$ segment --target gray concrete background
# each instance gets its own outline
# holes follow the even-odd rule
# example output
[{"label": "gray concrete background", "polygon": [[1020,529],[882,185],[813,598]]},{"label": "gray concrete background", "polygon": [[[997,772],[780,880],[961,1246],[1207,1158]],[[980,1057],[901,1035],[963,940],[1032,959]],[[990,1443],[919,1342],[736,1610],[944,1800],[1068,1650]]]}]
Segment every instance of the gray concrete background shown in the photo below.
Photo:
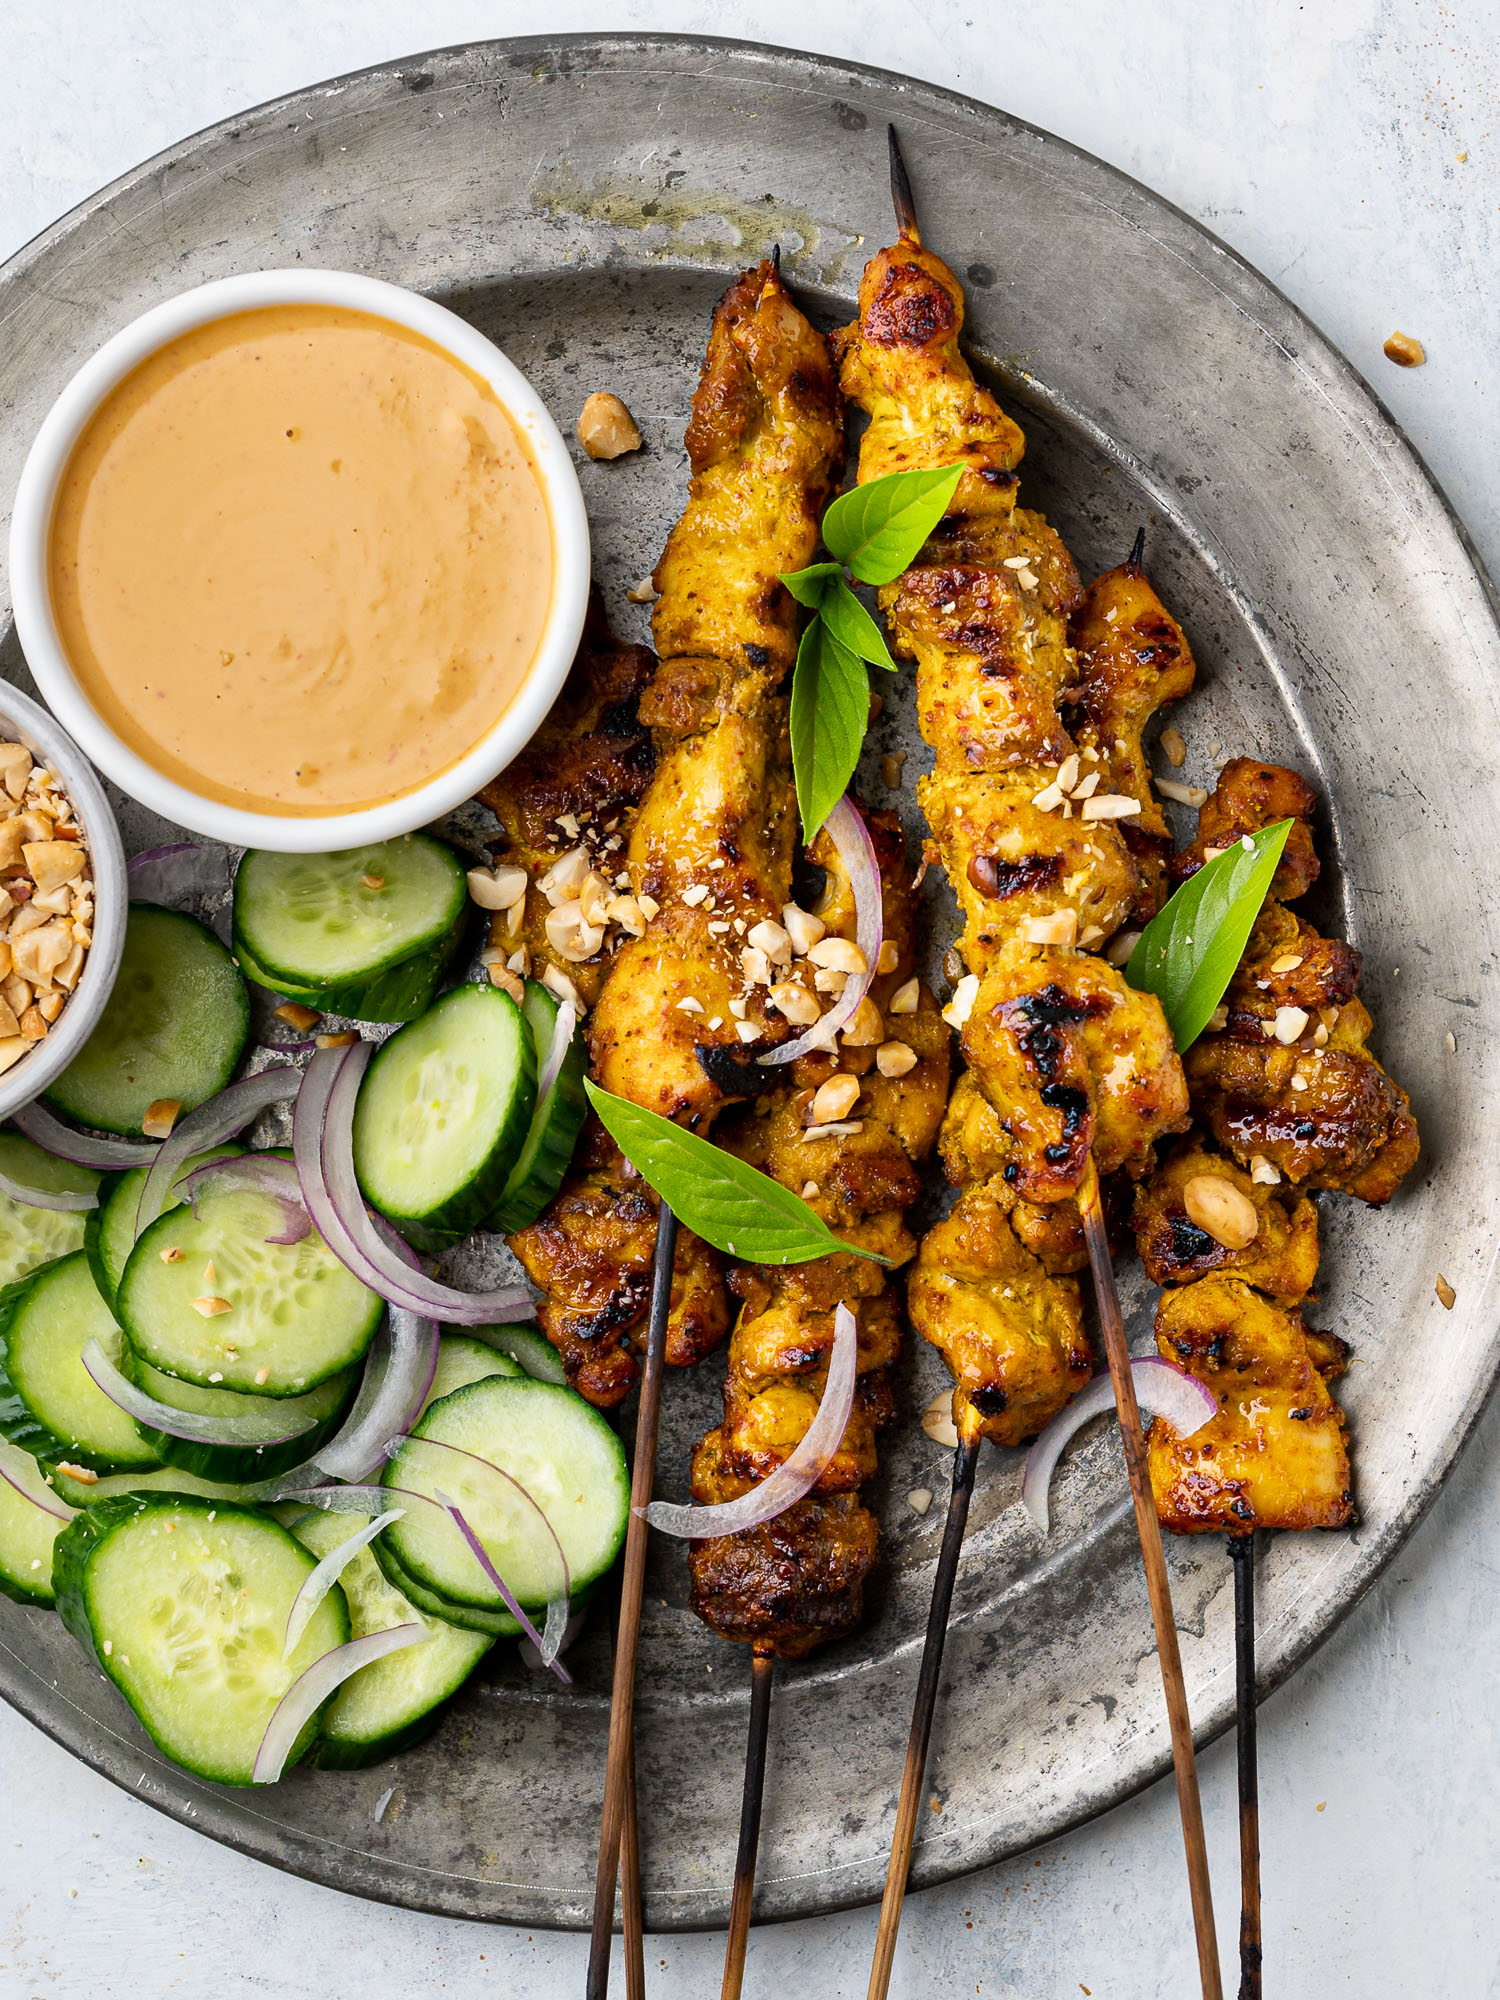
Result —
[{"label": "gray concrete background", "polygon": [[[0,12],[0,256],[147,153],[238,108],[339,71],[449,42],[506,34],[635,27],[745,35],[903,69],[1005,106],[1133,172],[1221,234],[1289,293],[1365,372],[1443,483],[1493,570],[1500,564],[1500,516],[1491,477],[1500,441],[1493,382],[1500,298],[1486,295],[1500,219],[1500,4],[1495,0],[1152,0],[1134,7],[1080,0],[1036,11],[988,0],[828,0],[816,11],[781,0],[526,5],[266,0],[256,7],[171,0],[6,0]],[[1433,1513],[1360,1611],[1261,1714],[1268,1992],[1275,2000],[1500,1994],[1491,1662],[1500,1634],[1494,1591],[1500,1420],[1492,1409]],[[327,2000],[500,1994],[542,2000],[581,1992],[584,1941],[431,1919],[358,1902],[246,1862],[135,1804],[0,1708],[0,2000],[205,2000],[226,1992]],[[980,1994],[986,2000],[1146,2000],[1195,1988],[1173,1796],[1163,1787],[1037,1856],[911,1900],[892,1994]],[[861,1912],[756,1934],[746,1992],[799,1991],[813,2000],[863,1994],[874,1918]],[[1202,1760],[1224,1940],[1233,1938],[1234,1758],[1223,1744]],[[721,1943],[709,1937],[651,1940],[652,1993],[687,2000],[717,1992]],[[1397,326],[1423,340],[1429,365],[1403,372],[1382,359],[1380,343]]]}]

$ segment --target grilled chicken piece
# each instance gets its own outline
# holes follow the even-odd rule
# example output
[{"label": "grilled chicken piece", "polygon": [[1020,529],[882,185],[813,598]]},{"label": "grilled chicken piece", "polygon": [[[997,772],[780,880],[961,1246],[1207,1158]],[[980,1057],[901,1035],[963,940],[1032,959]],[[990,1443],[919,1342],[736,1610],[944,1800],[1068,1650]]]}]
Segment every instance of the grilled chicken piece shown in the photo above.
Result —
[{"label": "grilled chicken piece", "polygon": [[[544,929],[550,906],[538,883],[562,856],[581,846],[588,864],[613,882],[621,868],[622,829],[638,808],[655,767],[655,752],[637,709],[656,662],[649,648],[621,643],[610,630],[597,591],[591,597],[580,650],[557,702],[523,753],[478,795],[500,821],[504,838],[495,851],[498,861],[525,869],[529,881],[520,919],[513,929],[504,911],[491,918],[489,942],[511,954],[524,946],[527,964],[538,979],[549,965],[573,983],[587,1007],[596,999],[614,954],[615,941],[607,941],[584,962],[563,958],[552,946]],[[564,816],[579,829],[576,835],[565,830]]]},{"label": "grilled chicken piece", "polygon": [[1142,746],[1142,732],[1161,704],[1184,697],[1194,684],[1195,665],[1183,631],[1156,594],[1139,563],[1132,560],[1101,576],[1090,587],[1073,621],[1072,636],[1077,658],[1077,704],[1072,733],[1082,751],[1095,750],[1104,767],[1106,790],[1139,801],[1140,813],[1121,822],[1122,835],[1139,871],[1141,887],[1133,917],[1141,922],[1156,914],[1170,893],[1169,866],[1174,846]]},{"label": "grilled chicken piece", "polygon": [[[789,901],[795,822],[782,681],[795,655],[799,610],[777,575],[806,565],[816,549],[818,521],[842,453],[841,413],[827,348],[793,304],[769,262],[736,280],[717,306],[687,437],[691,476],[687,505],[657,568],[653,628],[661,663],[638,699],[639,722],[650,730],[654,771],[623,841],[610,849],[611,868],[627,874],[646,927],[619,947],[600,986],[587,1032],[594,1075],[605,1088],[705,1133],[733,1091],[728,1070],[703,1056],[718,1049],[739,1067],[741,1017],[769,1044],[786,1036],[789,1024],[745,978],[741,934]],[[656,1226],[656,1202],[608,1156],[591,1160],[537,1223],[511,1246],[549,1296],[539,1315],[578,1388],[605,1406],[619,1402],[636,1376],[635,1346],[648,1308]],[[667,1360],[686,1366],[722,1338],[729,1319],[712,1253],[680,1237]]]},{"label": "grilled chicken piece", "polygon": [[[843,1253],[789,1268],[740,1267],[730,1281],[744,1305],[730,1342],[722,1424],[701,1442],[693,1462],[693,1495],[702,1505],[738,1495],[773,1472],[801,1442],[824,1394],[837,1305],[846,1303],[855,1314],[859,1341],[856,1397],[840,1448],[807,1499],[757,1530],[693,1543],[689,1552],[694,1608],[714,1630],[792,1659],[848,1631],[860,1617],[863,1581],[878,1553],[876,1523],[855,1495],[875,1471],[876,1433],[894,1414],[892,1374],[902,1338],[896,1296],[885,1266]],[[913,997],[915,905],[900,824],[893,813],[866,817],[881,872],[887,971],[876,975],[868,996],[882,1019],[882,1040],[809,1053],[778,1069],[762,1071],[767,1089],[754,1107],[730,1113],[717,1130],[721,1143],[802,1196],[842,1239],[902,1265],[916,1249],[901,1217],[922,1186],[915,1166],[935,1144],[947,1091],[950,1041],[932,996],[918,985],[913,1010],[893,1013],[892,1001]],[[816,911],[829,936],[853,940],[856,920],[852,890],[836,849],[824,833],[814,843],[810,857],[826,874]],[[837,1074],[858,1081],[859,1095],[828,1135],[809,1140],[815,1092]],[[916,1060],[901,1076],[883,1076],[876,1063],[877,1046],[908,1047]]]},{"label": "grilled chicken piece", "polygon": [[1164,1294],[1157,1314],[1157,1345],[1162,1356],[1203,1381],[1220,1400],[1220,1412],[1190,1438],[1181,1440],[1161,1418],[1152,1422],[1148,1463],[1162,1526],[1183,1534],[1218,1529],[1242,1535],[1262,1526],[1295,1529],[1341,1527],[1354,1517],[1343,1419],[1313,1353],[1327,1357],[1331,1373],[1342,1368],[1341,1345],[1308,1333],[1297,1307],[1269,1300],[1239,1277],[1215,1276]]},{"label": "grilled chicken piece", "polygon": [[1297,771],[1240,757],[1224,765],[1209,799],[1200,810],[1196,837],[1172,862],[1173,881],[1181,883],[1202,866],[1212,853],[1223,851],[1247,834],[1253,835],[1285,818],[1294,821],[1269,893],[1274,901],[1295,901],[1317,881],[1321,867],[1315,851],[1311,820],[1318,794]]},{"label": "grilled chicken piece", "polygon": [[[1216,1271],[1233,1275],[1275,1297],[1299,1300],[1310,1292],[1316,1280],[1319,1259],[1317,1210],[1310,1199],[1290,1185],[1258,1182],[1196,1134],[1176,1145],[1156,1172],[1137,1191],[1133,1222],[1142,1262],[1152,1282],[1162,1286],[1188,1284]],[[1257,1214],[1257,1236],[1243,1248],[1229,1248],[1192,1220],[1185,1205],[1184,1192],[1190,1182],[1207,1178],[1224,1181],[1251,1202]]]},{"label": "grilled chicken piece", "polygon": [[[1133,992],[1114,968],[1086,955],[1140,906],[1144,886],[1120,824],[1141,816],[1144,801],[1110,788],[1115,734],[1139,733],[1152,703],[1180,690],[1192,674],[1185,646],[1166,660],[1162,612],[1147,647],[1147,591],[1128,578],[1098,593],[1100,624],[1117,595],[1142,627],[1133,658],[1111,643],[1114,683],[1080,746],[1066,732],[1058,707],[1076,678],[1068,621],[1089,611],[1068,553],[1040,516],[1016,506],[1022,434],[973,376],[961,352],[962,290],[942,260],[907,236],[865,267],[858,324],[833,336],[843,390],[871,419],[860,448],[860,480],[918,466],[965,465],[951,508],[913,567],[879,593],[897,653],[916,660],[918,717],[935,762],[917,793],[963,915],[962,1047],[974,1084],[961,1089],[944,1131],[949,1175],[973,1167],[976,1177],[948,1219],[929,1233],[908,1286],[912,1322],[943,1351],[959,1382],[956,1410],[995,1439],[1013,1444],[1036,1432],[1090,1376],[1076,1289],[1059,1271],[1076,1267],[1080,1245],[1075,1196],[1092,1151],[1100,1169],[1146,1170],[1158,1135],[1185,1128],[1188,1102],[1181,1069],[1156,998]],[[1104,714],[1121,719],[1107,743],[1099,733]]]}]

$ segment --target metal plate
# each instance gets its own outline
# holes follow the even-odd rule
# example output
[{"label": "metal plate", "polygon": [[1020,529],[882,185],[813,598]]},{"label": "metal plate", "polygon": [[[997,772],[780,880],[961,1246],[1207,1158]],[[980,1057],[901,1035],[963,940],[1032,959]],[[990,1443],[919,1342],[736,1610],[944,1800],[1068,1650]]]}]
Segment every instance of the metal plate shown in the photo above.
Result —
[{"label": "metal plate", "polygon": [[[682,430],[712,301],[730,273],[779,242],[799,291],[827,323],[849,315],[863,258],[888,236],[884,124],[900,121],[931,241],[968,277],[971,342],[1029,433],[1023,496],[1052,515],[1087,574],[1118,561],[1145,520],[1154,579],[1187,625],[1203,674],[1179,718],[1200,781],[1223,755],[1250,751],[1299,763],[1325,786],[1332,871],[1324,911],[1362,946],[1381,1050],[1411,1090],[1424,1127],[1424,1167],[1385,1215],[1327,1203],[1321,1316],[1353,1341],[1359,1360],[1341,1391],[1354,1430],[1361,1525],[1350,1534],[1280,1538],[1265,1551],[1260,1652],[1267,1686],[1287,1675],[1367,1587],[1429,1502],[1481,1407],[1497,1364],[1493,1194],[1500,1162],[1492,984],[1500,855],[1490,778],[1500,657],[1495,615],[1462,534],[1416,458],[1363,383],[1271,285],[1163,201],[1049,136],[941,90],[819,59],[723,43],[623,37],[499,43],[434,55],[299,93],[178,145],[64,219],[0,272],[0,491],[8,496],[41,414],[74,367],[125,320],[185,284],[257,267],[303,262],[352,267],[435,293],[480,323],[538,383],[566,433],[590,390],[620,389],[640,421],[648,449],[615,465],[582,465],[601,575],[623,632],[644,623],[623,593],[652,563],[683,492]],[[0,1688],[26,1714],[115,1782],[220,1840],[309,1877],[392,1902],[520,1924],[573,1925],[587,1918],[606,1739],[605,1662],[595,1634],[573,1691],[554,1693],[508,1663],[465,1695],[430,1743],[363,1775],[302,1772],[254,1794],[205,1786],[163,1764],[54,1618],[0,1602]],[[1115,1438],[1102,1432],[1069,1457],[1045,1550],[1018,1512],[1018,1454],[988,1453],[976,1498],[938,1732],[914,1879],[927,1884],[1049,1839],[1157,1776],[1169,1762],[1160,1690]],[[947,1466],[911,1418],[884,1442],[879,1492],[887,1558],[862,1632],[779,1678],[757,1913],[791,1917],[879,1894],[941,1508],[918,1518],[906,1492],[946,1486]],[[720,1923],[727,1912],[748,1679],[744,1655],[713,1640],[687,1611],[681,1552],[658,1542],[648,1587],[639,1724],[648,1921],[660,1929]],[[1233,1706],[1229,1563],[1216,1537],[1170,1547],[1187,1682],[1199,1730],[1220,1730]],[[690,1442],[715,1418],[721,1362],[669,1382],[660,1490],[681,1494]],[[883,717],[864,776],[879,800],[879,750],[909,739],[909,684]],[[903,1362],[904,1408],[921,1409],[944,1378],[926,1349]],[[122,814],[133,847],[169,832],[133,806]],[[1433,1299],[1439,1269],[1458,1291],[1451,1314]],[[3,671],[25,680],[12,637]]]}]

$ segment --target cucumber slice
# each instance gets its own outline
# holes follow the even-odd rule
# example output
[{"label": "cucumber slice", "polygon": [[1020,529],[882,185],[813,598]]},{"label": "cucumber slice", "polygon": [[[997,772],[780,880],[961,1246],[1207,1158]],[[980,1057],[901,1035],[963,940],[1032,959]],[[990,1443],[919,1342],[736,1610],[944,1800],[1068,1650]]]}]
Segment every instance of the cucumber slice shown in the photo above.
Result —
[{"label": "cucumber slice", "polygon": [[44,1093],[49,1103],[82,1125],[121,1135],[139,1135],[146,1110],[159,1099],[178,1100],[185,1114],[226,1086],[244,1049],[250,1025],[248,992],[227,950],[211,932],[186,914],[148,904],[131,904],[120,970],[100,1022],[77,1056]]},{"label": "cucumber slice", "polygon": [[[101,1190],[100,1207],[88,1215],[84,1243],[100,1294],[113,1310],[124,1268],[136,1239],[136,1223],[140,1198],[149,1170],[136,1167],[110,1177],[110,1184]],[[227,1143],[186,1160],[168,1192],[166,1208],[179,1206],[183,1197],[175,1191],[185,1176],[211,1160],[239,1155],[243,1148]]]},{"label": "cucumber slice", "polygon": [[235,1415],[262,1412],[293,1422],[312,1420],[311,1427],[281,1444],[258,1446],[211,1444],[184,1439],[142,1424],[138,1428],[163,1462],[225,1485],[266,1480],[310,1458],[337,1428],[352,1401],[361,1372],[356,1368],[346,1369],[300,1397],[274,1399],[217,1388],[204,1388],[157,1369],[132,1351],[127,1342],[121,1370],[154,1398],[188,1414]]},{"label": "cucumber slice", "polygon": [[[457,1503],[519,1602],[528,1608],[545,1603],[549,1578],[534,1515],[519,1497],[508,1504],[500,1485],[453,1453],[425,1452],[419,1441],[428,1437],[497,1466],[522,1486],[546,1515],[562,1544],[574,1596],[609,1569],[624,1539],[629,1511],[629,1479],[621,1441],[602,1416],[574,1391],[523,1377],[494,1377],[463,1388],[430,1408],[386,1468],[385,1484],[433,1496],[441,1488]],[[410,1577],[456,1604],[503,1609],[503,1603],[453,1523],[433,1508],[414,1508],[382,1536]]]},{"label": "cucumber slice", "polygon": [[22,1604],[49,1606],[55,1601],[52,1585],[53,1547],[67,1522],[37,1504],[0,1477],[0,1593]]},{"label": "cucumber slice", "polygon": [[466,984],[445,995],[420,1018],[399,1030],[377,1052],[361,1085],[354,1118],[354,1159],[365,1197],[415,1240],[429,1243],[457,1236],[482,1223],[492,1208],[527,1133],[534,1102],[537,1069],[531,1034],[515,1001],[490,985]]},{"label": "cucumber slice", "polygon": [[[319,1605],[289,1659],[281,1658],[287,1616],[315,1560],[289,1533],[264,1513],[180,1495],[135,1493],[85,1509],[58,1538],[54,1554],[54,1584],[62,1620],[126,1698],[158,1748],[180,1766],[212,1782],[248,1785],[264,1731],[280,1699],[305,1668],[350,1637],[344,1593],[336,1586]],[[312,1717],[287,1760],[291,1765],[311,1746],[319,1723]]]},{"label": "cucumber slice", "polygon": [[[497,1611],[453,1603],[413,1577],[401,1564],[398,1557],[387,1546],[391,1530],[387,1531],[369,1546],[391,1586],[416,1607],[447,1622],[495,1637],[519,1637],[524,1634],[520,1622],[502,1605]],[[587,1605],[603,1586],[604,1578],[598,1578],[569,1599],[570,1616]]]},{"label": "cucumber slice", "polygon": [[[495,1641],[492,1633],[464,1629],[424,1611],[387,1580],[367,1546],[356,1553],[340,1575],[355,1639],[413,1621],[427,1625],[428,1640],[368,1665],[342,1685],[323,1714],[319,1733],[305,1761],[315,1766],[346,1770],[364,1768],[420,1741],[435,1727],[443,1708]],[[360,1517],[312,1511],[295,1522],[290,1532],[316,1556],[326,1557],[363,1524]]]},{"label": "cucumber slice", "polygon": [[468,1328],[469,1337],[476,1339],[516,1361],[525,1374],[536,1379],[561,1385],[566,1384],[566,1373],[559,1355],[538,1328],[523,1324],[506,1324],[490,1327]]},{"label": "cucumber slice", "polygon": [[273,991],[348,1018],[376,1021],[412,1020],[426,1008],[463,940],[469,910],[464,866],[453,849],[427,835],[417,834],[333,854],[292,854],[247,850],[237,871],[234,907],[234,951],[247,975]]},{"label": "cucumber slice", "polygon": [[215,1482],[177,1466],[95,1477],[86,1481],[71,1476],[59,1466],[47,1473],[54,1489],[66,1503],[76,1508],[97,1505],[127,1493],[181,1493],[228,1504],[253,1504],[261,1497],[256,1484]]},{"label": "cucumber slice", "polygon": [[[118,1309],[136,1355],[187,1383],[268,1397],[300,1396],[359,1361],[375,1335],[384,1303],[345,1269],[314,1231],[290,1246],[268,1241],[284,1231],[284,1212],[274,1197],[250,1188],[218,1188],[208,1184],[194,1210],[184,1204],[163,1214],[141,1235],[129,1257],[118,1293]],[[227,1300],[231,1309],[208,1316],[198,1308],[208,1299]]]},{"label": "cucumber slice", "polygon": [[[587,1062],[582,1032],[576,1033],[545,1101],[535,1104],[529,1130],[494,1209],[489,1226],[501,1234],[511,1234],[534,1222],[558,1191],[570,1162],[588,1109],[584,1086]],[[546,1063],[560,1003],[538,982],[527,981],[522,1006],[531,1033],[538,1070]]]},{"label": "cucumber slice", "polygon": [[0,1431],[49,1467],[62,1460],[104,1473],[154,1467],[160,1460],[131,1418],[98,1389],[79,1358],[92,1338],[118,1367],[124,1350],[121,1331],[98,1292],[86,1255],[80,1250],[22,1280],[0,1303]]},{"label": "cucumber slice", "polygon": [[[63,1211],[41,1208],[0,1195],[0,1288],[13,1283],[43,1265],[81,1248],[97,1211]],[[50,1155],[19,1133],[0,1130],[0,1173],[22,1185],[69,1193],[100,1192],[101,1174]]]},{"label": "cucumber slice", "polygon": [[431,1386],[422,1407],[422,1414],[437,1401],[472,1382],[497,1375],[516,1376],[523,1372],[519,1365],[509,1356],[468,1335],[447,1333],[440,1338],[438,1359]]}]

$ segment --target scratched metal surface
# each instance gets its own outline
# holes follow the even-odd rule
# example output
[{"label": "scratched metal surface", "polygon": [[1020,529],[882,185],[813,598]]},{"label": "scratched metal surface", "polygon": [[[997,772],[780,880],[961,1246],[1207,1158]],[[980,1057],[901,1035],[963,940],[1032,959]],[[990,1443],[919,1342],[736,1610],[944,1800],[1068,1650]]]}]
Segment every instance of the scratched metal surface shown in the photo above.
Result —
[{"label": "scratched metal surface", "polygon": [[[486,45],[422,58],[299,93],[177,145],[67,217],[0,271],[0,493],[9,496],[38,419],[75,365],[119,324],[178,287],[239,270],[301,261],[357,268],[432,292],[476,320],[537,381],[566,433],[589,390],[620,388],[641,423],[646,451],[612,466],[581,463],[602,580],[621,630],[643,631],[624,591],[651,565],[683,491],[681,435],[711,303],[729,274],[778,242],[799,292],[826,325],[849,315],[862,258],[887,235],[883,126],[901,123],[930,239],[968,278],[971,343],[1029,433],[1023,496],[1057,523],[1087,574],[1117,561],[1144,520],[1154,579],[1187,625],[1203,674],[1178,721],[1191,746],[1186,776],[1210,782],[1219,756],[1247,750],[1300,763],[1327,789],[1328,913],[1363,947],[1382,1049],[1413,1093],[1427,1142],[1424,1169],[1385,1216],[1327,1208],[1321,1317],[1353,1341],[1359,1361],[1341,1391],[1356,1434],[1361,1525],[1351,1534],[1275,1542],[1263,1562],[1261,1653],[1268,1686],[1287,1675],[1370,1583],[1432,1496],[1487,1394],[1497,1358],[1492,1202],[1500,1145],[1494,1050],[1495,856],[1489,760],[1500,652],[1493,610],[1457,524],[1371,393],[1273,288],[1165,202],[1048,136],[938,89],[809,57],[721,43],[622,37]],[[527,1925],[587,1920],[606,1731],[606,1664],[597,1632],[583,1643],[576,1689],[554,1693],[506,1659],[464,1695],[430,1743],[366,1774],[294,1772],[275,1789],[244,1794],[198,1783],[164,1764],[52,1617],[0,1602],[0,1692],[82,1758],[163,1810],[269,1862],[388,1901]],[[1069,1456],[1045,1547],[1019,1514],[1019,1455],[990,1452],[981,1470],[950,1652],[915,1879],[929,1883],[1044,1841],[1160,1774],[1169,1751],[1115,1440],[1103,1429]],[[945,1486],[947,1466],[911,1417],[885,1438],[878,1493],[887,1559],[861,1633],[780,1677],[774,1715],[757,1913],[787,1917],[879,1895],[940,1510],[918,1518],[906,1492]],[[746,1663],[690,1617],[681,1552],[658,1542],[648,1588],[639,1727],[648,1921],[658,1929],[720,1923],[727,1912],[746,1701]],[[1229,1720],[1233,1685],[1228,1565],[1217,1540],[1169,1549],[1192,1712],[1205,1733]],[[669,1382],[659,1491],[681,1495],[691,1441],[715,1418],[721,1361]],[[906,749],[908,780],[922,765],[904,678],[872,736],[862,783],[879,803],[881,752]],[[920,1410],[943,1378],[927,1350],[904,1360],[904,1408]],[[118,799],[129,845],[151,845],[170,830]],[[934,960],[950,934],[938,883],[929,906]],[[27,683],[12,634],[0,650],[5,676]],[[1439,1268],[1459,1291],[1450,1315],[1432,1297]],[[1148,1304],[1137,1276],[1129,1300],[1143,1341]],[[398,1797],[377,1827],[372,1803],[393,1783]]]}]

